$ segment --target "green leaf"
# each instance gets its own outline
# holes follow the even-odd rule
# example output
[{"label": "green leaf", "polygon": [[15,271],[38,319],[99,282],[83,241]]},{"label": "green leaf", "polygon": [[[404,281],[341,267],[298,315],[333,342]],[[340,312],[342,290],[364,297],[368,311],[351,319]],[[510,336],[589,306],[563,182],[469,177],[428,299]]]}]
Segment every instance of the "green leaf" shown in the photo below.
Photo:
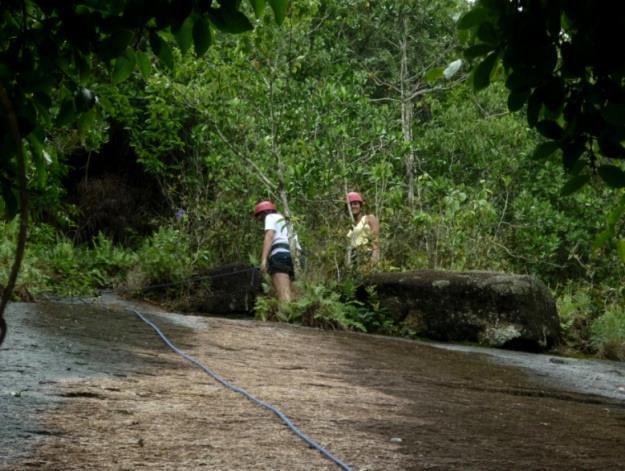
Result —
[{"label": "green leaf", "polygon": [[173,51],[169,43],[163,42],[160,50],[158,55],[159,59],[167,68],[171,70],[174,66],[174,62]]},{"label": "green leaf", "polygon": [[610,104],[604,109],[602,114],[605,120],[609,123],[616,126],[620,126],[625,125],[625,105],[619,104]]},{"label": "green leaf", "polygon": [[74,120],[76,116],[76,111],[75,107],[74,100],[67,97],[62,103],[56,118],[56,125],[59,127],[65,126]]},{"label": "green leaf", "polygon": [[14,72],[11,67],[6,64],[2,62],[0,62],[0,80],[3,81],[9,81],[12,77],[14,73]]},{"label": "green leaf", "polygon": [[242,12],[226,8],[220,8],[218,9],[213,9],[209,10],[208,14],[211,21],[219,30],[232,34],[239,34],[253,29],[252,25],[246,16]]},{"label": "green leaf", "polygon": [[81,82],[86,82],[91,74],[91,68],[89,63],[83,55],[77,54],[75,57],[75,61],[77,69],[79,74],[79,78]]},{"label": "green leaf", "polygon": [[269,0],[269,4],[274,12],[275,18],[278,25],[282,24],[285,18],[288,5],[288,0]]},{"label": "green leaf", "polygon": [[621,188],[625,187],[625,172],[618,167],[611,165],[601,165],[597,170],[598,174],[607,185],[614,188]]},{"label": "green leaf", "polygon": [[581,175],[576,175],[569,179],[567,183],[563,187],[561,191],[561,196],[568,196],[576,192],[590,180],[590,176],[586,174],[579,174]]},{"label": "green leaf", "polygon": [[118,57],[115,61],[113,70],[112,75],[112,80],[113,84],[118,84],[125,80],[130,76],[133,71],[135,67],[136,61],[134,51],[127,49],[124,54]]},{"label": "green leaf", "polygon": [[180,49],[183,55],[187,52],[191,46],[193,42],[193,37],[192,33],[194,25],[194,20],[190,15],[181,25],[179,29],[173,32],[173,34]]},{"label": "green leaf", "polygon": [[83,144],[87,134],[91,128],[92,128],[96,118],[96,109],[91,109],[81,115],[78,121],[78,133],[80,137]]},{"label": "green leaf", "polygon": [[524,106],[528,99],[530,94],[529,90],[514,90],[516,91],[511,91],[508,97],[507,103],[509,111],[514,112],[518,111]]},{"label": "green leaf", "polygon": [[158,34],[155,30],[151,30],[149,34],[149,40],[151,48],[154,54],[158,57],[165,42]]},{"label": "green leaf", "polygon": [[495,48],[489,44],[485,44],[477,44],[470,47],[464,50],[464,55],[467,59],[471,59],[477,57],[485,55],[490,52]]},{"label": "green leaf", "polygon": [[120,29],[113,32],[111,36],[102,41],[100,49],[102,57],[108,60],[113,59],[123,54],[128,47],[132,39],[133,35],[131,31]]},{"label": "green leaf", "polygon": [[258,18],[261,16],[264,10],[265,6],[265,0],[249,0],[249,1],[253,8],[256,16]]},{"label": "green leaf", "polygon": [[538,145],[534,151],[531,157],[532,160],[542,160],[546,159],[559,149],[560,149],[560,143],[553,141],[545,142]]},{"label": "green leaf", "polygon": [[612,230],[607,229],[602,231],[598,234],[597,235],[593,241],[592,245],[592,249],[595,250],[602,248],[612,237],[613,235],[613,230]]},{"label": "green leaf", "polygon": [[488,19],[489,13],[486,9],[479,7],[475,7],[461,17],[457,25],[458,29],[468,29],[481,24]]},{"label": "green leaf", "polygon": [[490,83],[490,77],[498,56],[497,52],[493,52],[486,57],[476,68],[473,75],[473,86],[476,91],[482,90],[487,87]]},{"label": "green leaf", "polygon": [[442,67],[437,67],[439,68],[435,68],[428,70],[424,76],[425,81],[429,83],[434,83],[437,81],[442,79],[444,75],[444,71]]},{"label": "green leaf", "polygon": [[43,145],[37,136],[37,132],[33,132],[27,138],[36,173],[36,180],[39,188],[43,188],[47,179],[47,166],[44,157],[44,150]]},{"label": "green leaf", "polygon": [[620,143],[617,141],[616,136],[610,135],[608,132],[598,138],[599,149],[600,149],[602,155],[612,158],[618,158],[620,159],[625,157],[625,150]]},{"label": "green leaf", "polygon": [[535,86],[540,83],[542,77],[535,71],[523,70],[513,72],[507,77],[505,85],[510,90],[514,91],[522,89],[527,89]]},{"label": "green leaf", "polygon": [[582,155],[586,149],[584,142],[582,141],[578,142],[574,141],[565,144],[563,148],[563,163],[565,168],[573,171],[577,167],[581,168],[584,162],[579,160]]},{"label": "green leaf", "polygon": [[494,26],[490,23],[487,22],[482,24],[478,28],[477,35],[478,39],[487,44],[496,45],[498,42],[498,37],[497,32]]},{"label": "green leaf", "polygon": [[212,41],[211,37],[211,33],[209,23],[205,17],[199,17],[195,22],[192,33],[193,35],[194,47],[195,51],[198,56],[202,56],[208,49]]},{"label": "green leaf", "polygon": [[542,102],[539,94],[535,89],[531,94],[528,100],[527,115],[528,125],[533,128],[537,125],[538,120],[542,106]]},{"label": "green leaf", "polygon": [[142,51],[137,51],[135,54],[137,64],[139,69],[141,73],[144,78],[148,78],[151,72],[152,66],[150,58],[148,54]]},{"label": "green leaf", "polygon": [[554,121],[545,119],[540,121],[536,125],[536,129],[544,136],[550,139],[557,140],[562,138],[563,134],[563,129]]}]

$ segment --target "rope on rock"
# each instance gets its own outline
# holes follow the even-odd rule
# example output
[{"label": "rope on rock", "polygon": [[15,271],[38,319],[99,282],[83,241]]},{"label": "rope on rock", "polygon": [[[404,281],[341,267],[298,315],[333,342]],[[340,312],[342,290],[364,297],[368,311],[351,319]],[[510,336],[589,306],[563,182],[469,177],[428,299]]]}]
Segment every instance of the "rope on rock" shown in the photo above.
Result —
[{"label": "rope on rock", "polygon": [[276,408],[269,404],[256,398],[245,390],[231,383],[193,357],[178,349],[163,333],[158,326],[136,310],[130,308],[129,311],[133,313],[152,328],[160,337],[168,347],[178,354],[204,371],[218,382],[227,388],[242,395],[249,400],[258,405],[274,413],[279,418],[300,438],[310,446],[320,452],[324,457],[333,462],[338,466],[345,471],[351,471],[350,467],[335,457],[328,451],[307,436],[296,427],[286,415]]}]

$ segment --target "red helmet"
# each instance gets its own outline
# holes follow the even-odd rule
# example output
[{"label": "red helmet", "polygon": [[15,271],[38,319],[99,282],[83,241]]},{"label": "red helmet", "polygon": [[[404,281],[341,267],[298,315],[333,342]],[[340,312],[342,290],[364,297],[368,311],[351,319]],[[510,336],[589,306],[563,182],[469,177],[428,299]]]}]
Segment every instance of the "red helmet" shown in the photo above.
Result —
[{"label": "red helmet", "polygon": [[364,201],[361,195],[357,192],[350,192],[348,193],[347,194],[347,201],[348,203],[357,202],[364,203]]},{"label": "red helmet", "polygon": [[254,216],[256,216],[264,212],[271,211],[277,211],[277,210],[276,206],[270,201],[266,200],[258,203],[255,207],[254,212]]}]

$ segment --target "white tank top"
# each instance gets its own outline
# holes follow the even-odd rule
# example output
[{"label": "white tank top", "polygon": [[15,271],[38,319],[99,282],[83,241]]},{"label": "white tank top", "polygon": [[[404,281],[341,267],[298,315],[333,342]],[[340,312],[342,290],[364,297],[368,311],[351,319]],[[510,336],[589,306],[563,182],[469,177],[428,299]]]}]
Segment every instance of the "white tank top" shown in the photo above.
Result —
[{"label": "white tank top", "polygon": [[[264,230],[273,230],[274,232],[272,244],[273,248],[276,244],[286,244],[288,247],[289,241],[289,236],[288,227],[284,216],[279,213],[271,213],[266,215],[264,223]],[[271,249],[270,256],[279,252],[291,252],[284,246]],[[301,251],[301,247],[297,238],[296,233],[294,236],[297,248]]]}]

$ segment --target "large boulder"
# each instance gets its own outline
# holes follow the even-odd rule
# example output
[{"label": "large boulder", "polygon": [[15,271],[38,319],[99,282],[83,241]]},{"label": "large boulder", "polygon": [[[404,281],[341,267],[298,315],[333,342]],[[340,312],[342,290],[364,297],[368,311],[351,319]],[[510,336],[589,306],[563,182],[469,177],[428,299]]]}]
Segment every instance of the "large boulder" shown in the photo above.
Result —
[{"label": "large boulder", "polygon": [[541,351],[552,347],[560,338],[560,325],[554,300],[546,286],[535,278],[530,276],[478,271],[470,272],[451,272],[428,270],[398,273],[378,273],[370,275],[364,285],[375,286],[379,303],[395,320],[421,337],[446,341],[469,341],[488,346],[534,351]]}]

